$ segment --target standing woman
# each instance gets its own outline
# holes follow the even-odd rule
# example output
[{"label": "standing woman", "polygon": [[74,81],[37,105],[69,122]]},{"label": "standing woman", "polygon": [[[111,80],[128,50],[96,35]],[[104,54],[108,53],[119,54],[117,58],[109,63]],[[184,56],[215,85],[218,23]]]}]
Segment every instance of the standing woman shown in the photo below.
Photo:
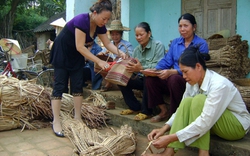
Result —
[{"label": "standing woman", "polygon": [[[164,56],[165,52],[165,48],[163,44],[159,41],[153,39],[151,29],[148,23],[144,22],[140,22],[135,28],[135,33],[136,39],[139,44],[134,50],[132,56],[132,57],[136,59],[137,63],[133,63],[131,62],[126,66],[126,70],[127,70],[132,73],[135,73],[130,79],[127,85],[128,86],[122,86],[118,85],[121,91],[124,98],[126,104],[128,105],[129,109],[124,110],[119,114],[124,115],[133,114],[137,112],[141,112],[135,116],[134,119],[139,121],[142,120],[149,118],[152,114],[152,109],[148,109],[148,98],[147,89],[145,85],[145,76],[141,74],[140,75],[140,70],[149,69],[155,68],[156,65],[159,60]],[[134,95],[133,89],[142,90],[143,90],[142,105]]]},{"label": "standing woman", "polygon": [[[186,82],[182,76],[182,73],[179,67],[178,62],[179,58],[185,49],[191,46],[199,45],[199,50],[203,53],[208,53],[209,50],[206,41],[195,34],[196,28],[197,26],[196,21],[194,16],[188,13],[182,15],[178,20],[180,37],[173,40],[167,53],[158,63],[156,66],[156,70],[161,70],[158,77],[146,77],[146,84],[148,91],[149,108],[153,108],[159,106],[161,113],[151,118],[151,122],[157,122],[161,121],[167,117],[175,112],[182,98],[182,96],[185,90],[185,86]],[[170,110],[167,110],[164,100],[163,95],[165,94],[170,96]]]},{"label": "standing woman", "polygon": [[[74,119],[82,121],[81,114],[81,109],[83,97],[83,68],[85,64],[85,58],[92,61],[96,63],[103,69],[109,68],[109,64],[101,60],[91,53],[88,49],[94,42],[95,37],[98,36],[101,40],[106,48],[110,51],[118,54],[116,47],[110,42],[106,34],[107,30],[105,25],[111,17],[112,11],[112,5],[110,0],[98,0],[90,9],[91,13],[84,13],[76,16],[68,22],[60,33],[56,38],[52,47],[51,54],[50,62],[54,67],[55,80],[51,100],[53,115],[53,130],[56,136],[63,137],[62,127],[60,121],[60,112],[62,95],[65,87],[68,85],[68,79],[70,79],[70,92],[73,96],[74,106]],[[120,55],[122,58],[126,57],[124,53],[121,52]]]},{"label": "standing woman", "polygon": [[[128,52],[128,54],[126,55],[132,56],[133,48],[132,44],[131,43],[127,41],[122,38],[123,34],[124,31],[128,31],[131,29],[122,25],[121,21],[117,20],[113,20],[111,23],[109,28],[106,29],[110,32],[111,40],[112,40],[111,43],[112,43],[120,50],[125,53]],[[108,91],[111,87],[112,89],[112,85],[111,83],[106,81],[105,86],[102,86],[101,91]],[[105,49],[104,52],[99,53],[98,55],[106,55],[105,53],[109,52]],[[115,54],[112,54],[109,56],[115,60],[116,59],[116,55]],[[102,74],[103,77],[107,76],[105,75],[107,74]]]},{"label": "standing woman", "polygon": [[[166,148],[165,151],[160,154],[146,154],[142,156],[171,156],[175,154],[174,149],[181,149],[187,146],[195,147],[199,149],[199,156],[209,156],[210,134],[214,134],[226,140],[237,140],[241,139],[246,135],[250,128],[250,115],[242,98],[240,93],[231,81],[215,72],[211,70],[207,69],[205,61],[209,60],[210,58],[209,54],[201,53],[197,47],[190,47],[184,51],[179,60],[179,65],[183,74],[183,78],[187,81],[186,89],[181,102],[177,110],[162,128],[153,130],[148,136],[148,138],[156,148]],[[164,133],[170,130],[169,135],[164,135]]]}]

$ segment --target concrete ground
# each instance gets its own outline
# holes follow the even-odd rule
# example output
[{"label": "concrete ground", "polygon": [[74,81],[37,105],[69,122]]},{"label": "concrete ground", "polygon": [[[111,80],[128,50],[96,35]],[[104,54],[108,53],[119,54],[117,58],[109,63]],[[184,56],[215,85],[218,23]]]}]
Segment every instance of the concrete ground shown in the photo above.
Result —
[{"label": "concrete ground", "polygon": [[[36,130],[24,130],[23,132],[19,129],[0,132],[0,156],[71,156],[73,153],[73,145],[68,138],[62,138],[56,137],[53,133],[51,127],[46,127],[48,128],[44,128]],[[140,156],[142,152],[146,149],[148,141],[145,136],[140,135],[136,135],[137,139],[137,147],[135,153],[130,156]],[[179,152],[175,156],[189,156],[198,155],[194,151],[184,150]],[[104,130],[99,131],[105,133],[112,130],[105,128]],[[147,152],[150,153],[150,151]]]}]

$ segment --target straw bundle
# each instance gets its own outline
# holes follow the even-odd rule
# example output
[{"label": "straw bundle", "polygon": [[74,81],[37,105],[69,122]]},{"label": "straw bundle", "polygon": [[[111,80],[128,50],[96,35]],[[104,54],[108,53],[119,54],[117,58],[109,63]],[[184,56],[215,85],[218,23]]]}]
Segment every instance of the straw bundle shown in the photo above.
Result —
[{"label": "straw bundle", "polygon": [[21,81],[15,78],[8,78],[5,76],[1,75],[0,78],[1,98],[0,96],[1,104],[0,111],[1,123],[5,123],[0,125],[0,131],[22,127],[22,131],[26,127],[30,129],[36,129],[35,125],[31,123],[33,120],[42,118],[45,119],[52,119],[52,113],[50,107],[49,91],[41,86],[35,85],[27,81]]},{"label": "straw bundle", "polygon": [[87,98],[85,99],[88,101],[92,101],[94,106],[102,107],[106,107],[107,102],[104,97],[100,94],[96,93],[98,92],[92,91],[90,89],[91,95]]},{"label": "straw bundle", "polygon": [[18,128],[20,126],[19,122],[14,120],[10,117],[6,116],[0,116],[0,126],[1,124],[0,129],[0,131],[2,131],[14,129]]},{"label": "straw bundle", "polygon": [[206,62],[207,67],[215,71],[231,80],[236,79],[243,78],[249,73],[250,69],[250,60],[248,57],[248,44],[246,40],[241,41],[241,37],[240,35],[236,35],[234,36],[229,38],[211,39],[207,40],[207,41],[209,45],[209,53],[211,57],[211,59],[210,60]]},{"label": "straw bundle", "polygon": [[[105,107],[97,106],[96,104],[90,103],[83,103],[81,108],[81,112],[83,120],[87,126],[88,125],[91,128],[102,128],[103,124],[107,125],[106,124],[106,122],[105,122],[108,118],[105,112],[106,108]],[[74,105],[73,100],[73,96],[72,96],[68,94],[63,94],[62,102],[61,111],[66,113],[73,117],[74,111],[73,113]],[[93,91],[93,94],[89,95],[91,96],[86,99],[93,99],[93,101],[99,101],[104,100],[99,98],[102,96]]]},{"label": "straw bundle", "polygon": [[217,50],[227,45],[232,46],[234,46],[241,42],[241,37],[240,35],[236,35],[228,38],[223,38],[211,39],[207,39],[208,47],[209,45],[209,50]]},{"label": "straw bundle", "polygon": [[236,87],[239,91],[243,99],[243,101],[244,101],[249,112],[250,112],[250,79],[236,79],[238,80],[234,80],[233,83],[234,83]]},{"label": "straw bundle", "polygon": [[[1,75],[0,79],[0,131],[21,128],[24,130],[24,128],[32,129],[36,129],[44,126],[39,125],[39,123],[33,122],[37,119],[42,120],[51,120],[53,116],[50,102],[51,88],[45,88],[42,86],[32,83],[29,81],[21,81],[15,78],[8,78],[5,76]],[[98,106],[93,106],[93,104],[87,103],[83,103],[82,110],[82,116],[86,124],[92,128],[100,128],[104,124],[107,119],[105,112],[105,108]],[[73,97],[68,94],[63,94],[62,103],[62,111],[67,113],[71,116],[73,116]],[[99,95],[95,93],[91,98],[96,101],[94,97],[102,99],[98,101],[104,101]]]},{"label": "straw bundle", "polygon": [[68,116],[63,115],[63,128],[65,132],[65,135],[70,139],[73,144],[75,148],[75,154],[73,155],[88,156],[113,156],[130,154],[134,152],[136,148],[136,144],[135,137],[134,133],[132,132],[132,128],[127,126],[127,125],[122,126],[121,129],[117,130],[115,135],[108,134],[104,134],[106,135],[100,133],[95,129],[89,129],[85,124],[80,122],[81,121],[73,120],[66,117]]}]

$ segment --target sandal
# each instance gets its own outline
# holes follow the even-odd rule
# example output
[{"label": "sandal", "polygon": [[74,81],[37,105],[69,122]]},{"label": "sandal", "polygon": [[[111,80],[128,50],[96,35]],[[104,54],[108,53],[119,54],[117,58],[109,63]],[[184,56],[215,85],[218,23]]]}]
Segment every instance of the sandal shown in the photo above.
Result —
[{"label": "sandal", "polygon": [[134,120],[139,121],[144,120],[149,118],[149,116],[145,114],[141,113],[137,114],[134,118]]},{"label": "sandal", "polygon": [[150,119],[150,122],[156,123],[154,122],[159,122],[167,118],[168,117],[162,117],[159,115],[157,115],[153,117]]},{"label": "sandal", "polygon": [[137,112],[130,109],[128,109],[121,111],[120,114],[123,115],[128,115],[137,113]]}]

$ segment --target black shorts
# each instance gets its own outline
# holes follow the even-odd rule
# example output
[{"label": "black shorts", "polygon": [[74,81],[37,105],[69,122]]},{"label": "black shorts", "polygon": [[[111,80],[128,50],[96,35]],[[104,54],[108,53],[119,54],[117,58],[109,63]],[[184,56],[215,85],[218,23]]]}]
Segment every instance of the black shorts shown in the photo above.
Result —
[{"label": "black shorts", "polygon": [[65,93],[68,89],[68,85],[70,82],[70,94],[74,96],[82,96],[83,94],[83,77],[84,73],[83,72],[83,68],[81,68],[77,70],[68,70],[60,68],[55,68],[54,71],[54,85],[53,87],[52,98],[61,98],[63,93]]}]

